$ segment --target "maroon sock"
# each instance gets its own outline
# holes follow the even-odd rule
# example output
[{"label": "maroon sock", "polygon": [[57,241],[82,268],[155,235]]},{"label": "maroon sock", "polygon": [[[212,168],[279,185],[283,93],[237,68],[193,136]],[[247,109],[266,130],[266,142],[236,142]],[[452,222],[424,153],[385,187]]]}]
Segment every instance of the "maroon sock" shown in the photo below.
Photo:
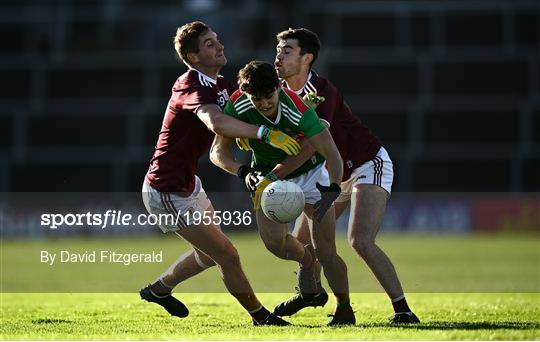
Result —
[{"label": "maroon sock", "polygon": [[410,309],[404,296],[401,296],[403,297],[392,302],[392,303],[395,313],[404,312],[411,312],[411,309]]},{"label": "maroon sock", "polygon": [[263,305],[261,308],[254,312],[251,312],[249,313],[254,320],[259,323],[263,321],[267,318],[269,317],[270,313]]}]

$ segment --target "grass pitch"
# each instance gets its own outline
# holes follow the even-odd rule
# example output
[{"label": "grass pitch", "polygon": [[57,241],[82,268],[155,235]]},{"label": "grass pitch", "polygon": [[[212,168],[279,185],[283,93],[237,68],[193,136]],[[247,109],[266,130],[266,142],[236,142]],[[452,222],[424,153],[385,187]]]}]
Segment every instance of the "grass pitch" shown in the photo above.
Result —
[{"label": "grass pitch", "polygon": [[[348,265],[352,294],[352,304],[357,316],[357,325],[353,327],[329,328],[325,326],[335,304],[332,298],[324,308],[306,309],[290,319],[292,327],[253,327],[248,316],[234,299],[225,292],[215,267],[178,286],[175,293],[190,308],[191,314],[185,320],[172,317],[156,305],[140,301],[137,292],[138,288],[156,277],[188,247],[176,237],[139,237],[2,241],[0,309],[1,313],[1,340],[79,340],[83,339],[132,340],[373,340],[540,340],[540,253],[538,236],[432,236],[382,235],[378,242],[393,260],[407,293],[408,302],[423,322],[417,326],[391,327],[386,322],[392,312],[390,303],[367,268],[348,246],[343,235],[338,240],[338,250]],[[294,283],[295,263],[279,260],[269,254],[255,234],[233,234],[231,238],[239,250],[246,272],[261,301],[270,309],[291,294]],[[39,262],[39,251],[115,249],[121,251],[142,252],[158,248],[163,251],[164,261],[160,264],[109,265],[105,264],[69,264],[48,266]]]},{"label": "grass pitch", "polygon": [[[184,319],[172,317],[155,305],[139,300],[135,294],[2,294],[2,339],[16,340],[81,339],[124,339],[139,340],[144,339],[159,340],[163,339],[186,340],[423,340],[534,340],[539,338],[539,294],[410,294],[409,299],[423,323],[417,326],[389,327],[385,321],[391,312],[388,302],[382,294],[353,294],[352,299],[358,321],[355,327],[329,328],[324,325],[334,303],[330,301],[325,308],[306,309],[289,319],[295,326],[289,327],[253,327],[247,315],[229,295],[204,293],[181,296],[191,310],[191,315]],[[264,294],[259,296],[267,306],[273,306],[288,294]]]}]

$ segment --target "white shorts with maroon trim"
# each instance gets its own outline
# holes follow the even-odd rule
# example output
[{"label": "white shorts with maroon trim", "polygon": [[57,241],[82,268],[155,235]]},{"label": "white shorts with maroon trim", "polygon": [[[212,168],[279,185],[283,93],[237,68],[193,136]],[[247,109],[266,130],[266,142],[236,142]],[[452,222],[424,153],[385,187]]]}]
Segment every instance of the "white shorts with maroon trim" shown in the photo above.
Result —
[{"label": "white shorts with maroon trim", "polygon": [[318,182],[322,185],[329,186],[329,175],[327,170],[325,166],[326,162],[325,162],[310,170],[306,173],[294,178],[288,180],[295,183],[303,190],[305,197],[305,204],[314,204],[321,199],[321,192],[317,189],[316,184]]},{"label": "white shorts with maroon trim", "polygon": [[356,191],[354,186],[358,184],[374,184],[379,186],[386,190],[390,194],[393,181],[393,164],[386,150],[381,146],[375,158],[366,162],[353,170],[351,176],[348,180],[341,183],[342,192],[335,202],[346,202],[350,200],[352,192]]},{"label": "white shorts with maroon trim", "polygon": [[194,191],[189,197],[182,197],[173,193],[161,193],[150,185],[145,181],[143,182],[142,195],[144,204],[147,210],[150,214],[161,215],[168,214],[173,216],[175,220],[161,220],[159,226],[164,233],[179,230],[188,226],[188,222],[185,213],[190,212],[189,217],[193,216],[191,214],[196,211],[204,215],[204,211],[208,210],[211,204],[203,188],[199,177],[195,176],[196,179]]}]

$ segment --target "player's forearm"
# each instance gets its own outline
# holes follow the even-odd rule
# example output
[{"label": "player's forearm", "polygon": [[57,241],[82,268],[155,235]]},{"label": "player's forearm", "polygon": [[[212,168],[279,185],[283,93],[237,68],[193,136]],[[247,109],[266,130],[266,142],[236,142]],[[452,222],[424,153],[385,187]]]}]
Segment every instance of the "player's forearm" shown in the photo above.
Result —
[{"label": "player's forearm", "polygon": [[242,164],[238,163],[235,161],[228,158],[226,158],[222,155],[217,154],[210,157],[213,164],[227,172],[233,175],[237,175],[237,172],[239,168]]},{"label": "player's forearm", "polygon": [[329,175],[330,181],[332,183],[336,183],[340,186],[343,175],[343,163],[338,151],[336,147],[336,152],[327,152],[328,157],[325,156],[327,163],[327,167]]},{"label": "player's forearm", "polygon": [[258,136],[257,134],[260,126],[249,124],[231,117],[221,113],[218,117],[214,118],[211,130],[215,133],[222,136],[229,137],[243,137],[256,139]]},{"label": "player's forearm", "polygon": [[218,135],[226,137],[238,137],[257,138],[258,136],[259,126],[249,124],[234,118],[223,113],[219,106],[212,104],[208,104],[200,107],[197,111],[197,115],[202,122],[213,132]]},{"label": "player's forearm", "polygon": [[313,156],[316,151],[314,147],[305,139],[304,139],[301,144],[302,147],[298,155],[294,156],[287,156],[284,161],[274,167],[273,172],[275,174],[281,179],[283,179],[297,169]]},{"label": "player's forearm", "polygon": [[217,136],[211,149],[210,154],[210,159],[213,164],[227,172],[231,174],[236,175],[239,168],[242,164],[238,163],[235,158],[232,152],[229,144],[226,144],[221,141],[222,137]]},{"label": "player's forearm", "polygon": [[327,163],[327,167],[330,179],[331,182],[339,185],[341,182],[343,174],[343,163],[336,145],[327,129],[324,130],[324,131],[317,135],[309,139],[309,141],[318,152],[325,157]]}]

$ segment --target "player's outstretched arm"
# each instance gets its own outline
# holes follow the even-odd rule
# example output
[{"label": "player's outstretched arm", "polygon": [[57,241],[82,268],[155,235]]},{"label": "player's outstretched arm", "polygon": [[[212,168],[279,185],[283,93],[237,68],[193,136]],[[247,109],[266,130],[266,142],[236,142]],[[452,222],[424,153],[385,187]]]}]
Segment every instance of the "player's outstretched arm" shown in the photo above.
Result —
[{"label": "player's outstretched arm", "polygon": [[199,107],[197,111],[197,115],[202,122],[212,131],[216,134],[219,135],[232,138],[239,137],[257,138],[257,135],[259,128],[258,126],[249,124],[224,114],[219,106],[215,104],[207,104]]},{"label": "player's outstretched arm", "polygon": [[225,114],[221,111],[220,107],[214,104],[208,104],[200,107],[197,111],[197,115],[202,122],[211,130],[218,135],[234,138],[237,137],[243,137],[259,139],[274,147],[282,150],[289,155],[296,155],[300,150],[300,146],[297,141],[279,130],[270,129],[265,126],[258,126],[249,124]]}]

